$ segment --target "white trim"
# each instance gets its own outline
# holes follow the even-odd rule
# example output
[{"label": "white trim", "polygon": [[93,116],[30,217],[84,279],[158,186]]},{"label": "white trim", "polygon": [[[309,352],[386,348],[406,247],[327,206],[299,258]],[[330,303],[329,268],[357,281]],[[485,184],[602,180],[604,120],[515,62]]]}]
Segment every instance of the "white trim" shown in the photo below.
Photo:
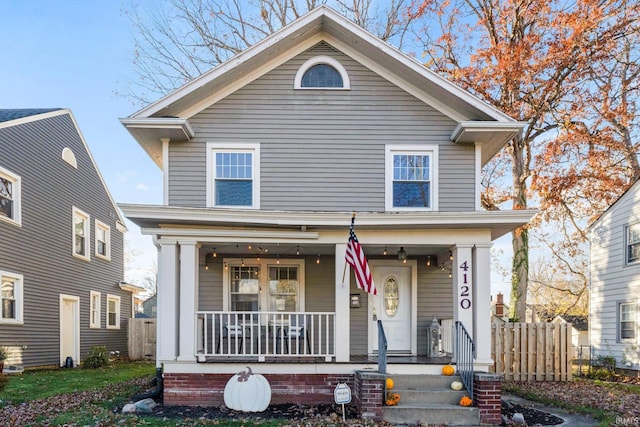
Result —
[{"label": "white trim", "polygon": [[163,205],[169,205],[169,146],[170,138],[161,138],[162,148],[162,163],[163,195]]},{"label": "white trim", "polygon": [[[339,61],[334,58],[328,56],[320,55],[309,59],[301,65],[296,74],[294,81],[294,89],[300,89],[307,90],[305,89],[338,90],[351,90],[349,76],[346,70]],[[305,73],[312,67],[319,64],[325,64],[330,66],[336,70],[341,76],[343,83],[343,87],[302,87],[302,80]]]},{"label": "white trim", "polygon": [[9,279],[13,284],[14,288],[15,314],[15,318],[11,319],[6,319],[2,317],[2,299],[0,295],[0,324],[5,325],[22,325],[24,318],[23,314],[24,300],[24,279],[23,275],[0,270],[0,288],[5,277]]},{"label": "white trim", "polygon": [[[95,218],[94,231],[94,235],[95,243],[94,241],[95,255],[97,257],[106,260],[111,260],[111,244],[110,227],[106,224],[102,222]],[[103,255],[98,252],[99,242],[98,238],[99,236],[98,230],[104,230],[105,234],[105,239],[106,253],[107,254]]]},{"label": "white trim", "polygon": [[[74,206],[72,208],[72,255],[77,258],[84,259],[82,260],[90,261],[90,257],[91,253],[90,249],[91,245],[90,220],[90,215],[79,209]],[[85,254],[80,254],[76,252],[76,219],[78,216],[84,220],[85,246]]]},{"label": "white trim", "polygon": [[475,211],[482,211],[481,195],[482,191],[482,154],[482,148],[481,144],[476,143],[475,146]]},{"label": "white trim", "polygon": [[[439,153],[437,145],[422,145],[418,144],[412,145],[401,145],[385,144],[385,212],[412,211],[438,211],[438,189],[439,185],[438,174]],[[429,155],[430,159],[429,171],[430,175],[430,206],[422,208],[416,207],[397,207],[393,206],[393,156],[397,154]]]},{"label": "white trim", "polygon": [[0,216],[0,220],[5,221],[9,223],[14,225],[21,226],[21,208],[22,204],[21,183],[21,177],[18,175],[0,166],[0,176],[8,180],[12,183],[12,187],[13,213],[13,217],[11,218],[4,216],[5,215]]},{"label": "white trim", "polygon": [[[115,295],[107,294],[106,299],[106,329],[120,329],[121,301],[120,296]],[[109,302],[112,300],[116,302],[116,325],[110,325],[109,320],[109,313],[110,315],[109,306]]]},{"label": "white trim", "polygon": [[62,160],[69,164],[73,168],[77,169],[78,166],[76,157],[71,148],[67,147],[64,147],[62,151],[61,156]]},{"label": "white trim", "polygon": [[[89,324],[90,329],[101,329],[101,293],[97,291],[90,291],[90,297]],[[95,309],[97,317],[97,322],[93,322],[94,301],[94,297],[97,297],[97,305]]]},{"label": "white trim", "polygon": [[[260,143],[221,143],[207,142],[206,147],[206,199],[207,207],[214,207],[224,209],[260,209]],[[230,152],[235,152],[252,153],[252,206],[216,206],[215,203],[215,153],[223,151]]]},{"label": "white trim", "polygon": [[68,355],[63,355],[63,342],[62,338],[63,324],[63,309],[65,300],[72,301],[74,302],[75,315],[74,324],[74,344],[75,348],[71,356],[74,362],[74,366],[78,366],[80,362],[80,298],[72,295],[60,294],[59,297],[59,323],[60,327],[59,332],[59,344],[60,366],[64,365],[65,360]]}]

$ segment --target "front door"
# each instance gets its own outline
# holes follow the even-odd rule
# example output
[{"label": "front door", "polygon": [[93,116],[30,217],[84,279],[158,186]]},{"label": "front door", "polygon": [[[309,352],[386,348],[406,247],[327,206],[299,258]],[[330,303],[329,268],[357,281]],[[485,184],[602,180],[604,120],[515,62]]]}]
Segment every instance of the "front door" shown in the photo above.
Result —
[{"label": "front door", "polygon": [[369,332],[370,352],[375,354],[378,350],[378,333],[377,320],[381,320],[387,340],[387,352],[398,354],[413,354],[412,339],[413,335],[412,318],[413,308],[412,293],[412,265],[393,263],[396,265],[374,265],[372,269],[374,282],[378,291],[376,296],[372,296],[369,313]]},{"label": "front door", "polygon": [[74,296],[64,295],[60,295],[60,366],[64,366],[67,357],[71,357],[76,367],[80,359],[79,351],[80,344],[79,333],[79,298]]}]

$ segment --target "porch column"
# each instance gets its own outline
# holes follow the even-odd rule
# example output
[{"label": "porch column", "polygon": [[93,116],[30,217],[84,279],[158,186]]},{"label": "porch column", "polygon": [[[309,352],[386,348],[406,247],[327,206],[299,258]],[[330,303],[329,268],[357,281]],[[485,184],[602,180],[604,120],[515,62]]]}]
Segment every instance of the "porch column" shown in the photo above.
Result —
[{"label": "porch column", "polygon": [[195,361],[195,342],[196,326],[195,315],[197,299],[198,263],[198,251],[199,245],[192,241],[180,241],[180,302],[179,325],[179,352],[178,361]]},{"label": "porch column", "polygon": [[177,305],[178,301],[177,272],[177,241],[167,241],[163,239],[158,242],[158,271],[157,296],[157,330],[163,332],[157,334],[157,367],[161,367],[162,361],[176,360],[177,350]]},{"label": "porch column", "polygon": [[453,284],[454,294],[453,298],[454,304],[454,320],[462,323],[470,335],[473,335],[473,312],[474,308],[473,293],[473,277],[472,249],[473,245],[467,244],[461,244],[456,246],[453,252],[452,269]]},{"label": "porch column", "polygon": [[488,372],[489,367],[493,365],[493,361],[491,358],[491,294],[490,283],[491,279],[490,274],[490,250],[492,245],[488,243],[476,244],[473,253],[474,260],[473,301],[474,299],[473,320],[474,328],[473,335],[476,348],[476,357],[475,362],[477,370]]},{"label": "porch column", "polygon": [[[336,286],[335,293],[335,340],[336,346],[335,350],[336,358],[336,362],[349,362],[350,358],[350,304],[349,300],[350,296],[350,272],[347,266],[345,259],[347,244],[335,244],[335,282]],[[345,272],[345,267],[347,267],[346,274],[344,274],[344,283],[343,280],[343,272]]]}]

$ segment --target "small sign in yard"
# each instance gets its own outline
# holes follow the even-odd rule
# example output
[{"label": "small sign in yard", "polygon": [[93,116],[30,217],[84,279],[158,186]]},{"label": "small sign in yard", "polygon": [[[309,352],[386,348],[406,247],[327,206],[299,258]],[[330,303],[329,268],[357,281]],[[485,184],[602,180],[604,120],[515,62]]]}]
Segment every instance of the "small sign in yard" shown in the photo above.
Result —
[{"label": "small sign in yard", "polygon": [[342,406],[343,421],[346,421],[345,416],[345,410],[344,405],[351,402],[351,390],[346,383],[339,383],[336,387],[334,391],[334,399],[336,404],[341,404]]}]

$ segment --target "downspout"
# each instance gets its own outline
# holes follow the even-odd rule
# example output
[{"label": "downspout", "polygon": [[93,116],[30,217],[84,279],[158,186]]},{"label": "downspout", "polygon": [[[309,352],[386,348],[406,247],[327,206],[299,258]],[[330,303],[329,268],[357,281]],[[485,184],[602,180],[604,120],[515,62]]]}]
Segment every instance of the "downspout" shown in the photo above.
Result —
[{"label": "downspout", "polygon": [[155,400],[157,398],[161,395],[163,391],[163,387],[162,368],[156,368],[156,374],[155,378],[151,382],[152,386],[155,382],[155,389],[149,391],[144,393],[137,394],[131,397],[131,400],[135,401],[142,400],[147,398],[151,398]]}]

